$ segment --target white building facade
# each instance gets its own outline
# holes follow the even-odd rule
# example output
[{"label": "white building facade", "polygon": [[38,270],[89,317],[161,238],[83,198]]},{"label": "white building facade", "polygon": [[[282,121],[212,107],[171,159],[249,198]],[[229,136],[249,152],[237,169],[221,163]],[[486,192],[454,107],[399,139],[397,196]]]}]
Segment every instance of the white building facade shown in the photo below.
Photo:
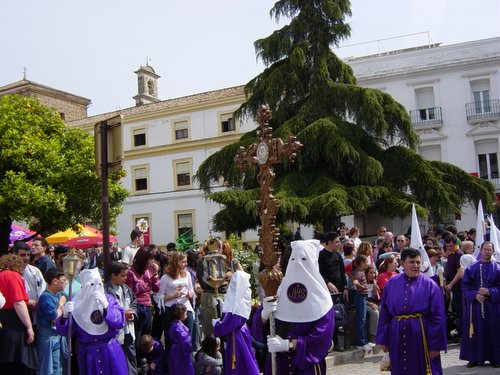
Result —
[{"label": "white building facade", "polygon": [[[390,94],[409,111],[414,128],[420,138],[419,152],[426,160],[438,160],[453,164],[474,175],[491,180],[500,192],[500,181],[498,161],[500,128],[500,37],[445,46],[429,46],[390,52],[385,54],[350,59],[346,61],[354,70],[358,85],[378,89]],[[476,208],[464,207],[461,213],[451,214],[447,222],[455,224],[459,230],[465,230],[476,226]],[[391,223],[384,223],[398,233],[405,233],[412,222],[408,219],[403,221],[393,219]],[[365,228],[364,233],[374,233],[373,228]],[[360,219],[355,218],[353,223],[359,223]]]},{"label": "white building facade", "polygon": [[[157,99],[157,74],[148,66],[138,69],[139,94],[135,97],[137,106],[123,110],[74,121],[69,124],[92,131],[95,123],[120,113],[123,117],[121,133],[123,152],[122,165],[127,174],[122,183],[131,193],[117,222],[119,244],[126,244],[129,240],[129,234],[140,219],[145,219],[149,226],[149,242],[163,246],[187,231],[193,233],[196,240],[202,242],[211,234],[212,218],[220,209],[219,205],[206,199],[193,178],[201,163],[209,156],[223,147],[238,140],[242,134],[255,129],[257,125],[248,119],[243,122],[235,121],[233,113],[245,99],[243,86],[229,88],[163,101]],[[500,37],[446,46],[428,46],[345,60],[353,69],[360,86],[375,88],[390,94],[409,111],[415,130],[420,138],[419,153],[428,160],[439,160],[456,165],[470,173],[491,180],[500,191],[500,181],[498,161],[500,128]],[[372,217],[344,217],[347,226],[360,226],[362,234],[374,234],[380,225],[385,225],[396,233],[406,233],[411,223],[410,219]],[[474,207],[464,207],[461,213],[452,214],[445,224],[455,223],[460,231],[475,226],[476,215]],[[253,231],[243,234],[243,241],[257,241],[257,234]],[[312,228],[303,228],[303,235],[308,239],[312,234]],[[225,189],[221,181],[213,190]],[[421,223],[423,234],[429,223]]]},{"label": "white building facade", "polygon": [[[257,128],[256,124],[249,120],[235,120],[233,113],[244,100],[243,86],[239,86],[175,99],[142,104],[120,111],[83,119],[70,124],[89,130],[100,121],[118,114],[123,116],[121,132],[123,155],[122,166],[128,174],[122,180],[123,186],[129,190],[131,195],[124,203],[122,212],[117,219],[118,239],[120,244],[126,244],[129,240],[129,235],[139,220],[144,219],[148,225],[147,242],[164,246],[169,242],[175,242],[180,235],[187,232],[186,236],[194,235],[193,240],[202,242],[212,235],[224,235],[212,231],[212,218],[220,209],[219,205],[205,198],[197,183],[193,182],[193,176],[206,158],[226,145],[236,142],[242,134]],[[242,240],[257,241],[256,232],[247,232]],[[213,186],[213,192],[225,189],[221,181]]]}]

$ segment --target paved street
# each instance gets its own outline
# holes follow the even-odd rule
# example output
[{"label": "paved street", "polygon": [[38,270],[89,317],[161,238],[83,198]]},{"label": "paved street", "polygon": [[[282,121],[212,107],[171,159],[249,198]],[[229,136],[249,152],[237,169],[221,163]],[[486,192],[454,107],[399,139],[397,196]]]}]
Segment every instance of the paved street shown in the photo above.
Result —
[{"label": "paved street", "polygon": [[[481,367],[477,367],[470,369],[465,367],[466,362],[459,359],[459,344],[451,344],[448,349],[448,353],[442,353],[442,360],[444,375],[487,375],[500,374],[500,370],[493,368],[488,365]],[[362,359],[354,359],[347,363],[336,365],[327,371],[327,375],[365,375],[384,374],[389,375],[389,372],[383,372],[379,370],[379,363],[383,355],[379,353],[378,355],[368,354]]]}]

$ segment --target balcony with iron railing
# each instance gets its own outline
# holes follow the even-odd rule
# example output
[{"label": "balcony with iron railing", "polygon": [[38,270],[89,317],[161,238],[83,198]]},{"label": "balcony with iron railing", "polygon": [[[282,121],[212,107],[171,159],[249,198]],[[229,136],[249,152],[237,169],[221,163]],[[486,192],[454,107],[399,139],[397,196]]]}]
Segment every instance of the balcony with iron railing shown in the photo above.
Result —
[{"label": "balcony with iron railing", "polygon": [[500,104],[498,99],[491,100],[479,101],[474,102],[466,103],[466,114],[468,122],[475,123],[485,121],[494,121],[500,119]]},{"label": "balcony with iron railing", "polygon": [[433,108],[428,108],[413,110],[409,111],[412,124],[420,129],[429,128],[440,128],[442,125],[442,112],[441,107],[431,107]]}]

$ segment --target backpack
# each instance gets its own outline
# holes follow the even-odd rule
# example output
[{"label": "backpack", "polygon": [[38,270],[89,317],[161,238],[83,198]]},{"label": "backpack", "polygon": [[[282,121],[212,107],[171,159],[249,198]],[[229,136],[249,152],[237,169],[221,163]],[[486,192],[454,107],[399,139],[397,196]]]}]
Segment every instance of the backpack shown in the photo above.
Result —
[{"label": "backpack", "polygon": [[342,303],[338,303],[333,305],[334,310],[334,314],[335,326],[337,328],[344,327],[347,323],[347,316],[345,308],[345,305]]}]

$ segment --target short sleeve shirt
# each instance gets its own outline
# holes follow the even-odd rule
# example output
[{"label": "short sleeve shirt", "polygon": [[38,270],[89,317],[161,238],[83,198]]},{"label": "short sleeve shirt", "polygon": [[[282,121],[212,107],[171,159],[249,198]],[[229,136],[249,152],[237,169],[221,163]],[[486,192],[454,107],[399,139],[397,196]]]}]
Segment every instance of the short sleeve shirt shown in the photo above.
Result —
[{"label": "short sleeve shirt", "polygon": [[50,328],[54,326],[55,319],[57,318],[57,310],[59,303],[60,292],[56,296],[47,290],[45,290],[42,294],[38,302],[37,311],[38,325],[43,327]]},{"label": "short sleeve shirt", "polygon": [[23,301],[28,302],[28,296],[24,282],[20,274],[14,271],[8,270],[0,271],[0,290],[4,296],[6,300],[6,302],[3,309],[13,309],[14,303],[19,301]]}]

